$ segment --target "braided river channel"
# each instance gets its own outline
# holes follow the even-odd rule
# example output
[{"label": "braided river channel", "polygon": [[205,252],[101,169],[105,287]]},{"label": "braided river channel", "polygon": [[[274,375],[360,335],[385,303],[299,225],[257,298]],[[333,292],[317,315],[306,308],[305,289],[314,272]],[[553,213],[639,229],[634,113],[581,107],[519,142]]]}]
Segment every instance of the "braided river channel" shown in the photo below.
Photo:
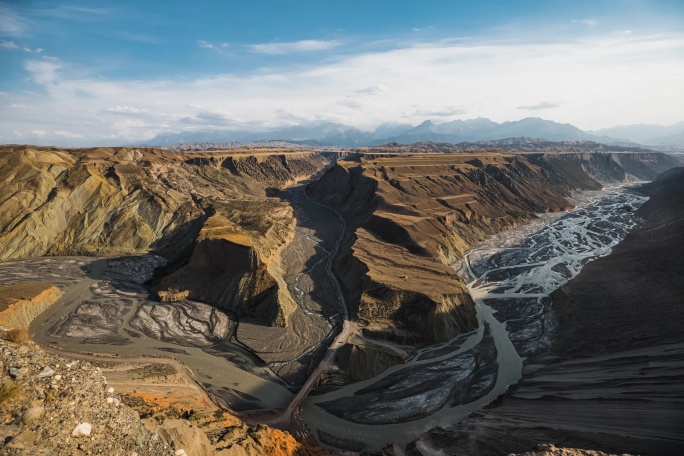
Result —
[{"label": "braided river channel", "polygon": [[511,230],[491,238],[483,245],[468,252],[459,268],[476,305],[479,328],[447,342],[417,349],[409,361],[393,366],[374,378],[340,387],[326,386],[317,388],[307,399],[301,410],[307,427],[320,442],[329,447],[360,451],[378,451],[392,442],[411,442],[430,429],[452,425],[494,401],[521,379],[525,362],[542,362],[554,339],[557,321],[549,294],[577,275],[587,262],[607,254],[640,222],[634,211],[648,199],[624,186],[613,186],[597,192],[584,192],[574,211],[552,215],[543,215],[531,224]]}]

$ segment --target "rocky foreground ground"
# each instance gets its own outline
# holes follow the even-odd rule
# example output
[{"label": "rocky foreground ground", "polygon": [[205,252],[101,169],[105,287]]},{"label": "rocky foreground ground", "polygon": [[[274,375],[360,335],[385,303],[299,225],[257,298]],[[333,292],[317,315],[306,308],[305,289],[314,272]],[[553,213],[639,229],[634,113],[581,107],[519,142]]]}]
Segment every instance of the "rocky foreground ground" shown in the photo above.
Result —
[{"label": "rocky foreground ground", "polygon": [[[183,456],[318,455],[328,454],[323,450],[299,443],[289,433],[264,426],[248,426],[232,415],[216,410],[211,415],[194,409],[186,410],[158,400],[146,401],[143,395],[126,394],[112,388],[104,374],[106,369],[84,361],[72,360],[46,353],[32,342],[14,343],[0,340],[0,455],[74,455]],[[165,374],[168,369],[158,367],[153,373],[156,379]],[[177,405],[182,402],[169,399]]]}]

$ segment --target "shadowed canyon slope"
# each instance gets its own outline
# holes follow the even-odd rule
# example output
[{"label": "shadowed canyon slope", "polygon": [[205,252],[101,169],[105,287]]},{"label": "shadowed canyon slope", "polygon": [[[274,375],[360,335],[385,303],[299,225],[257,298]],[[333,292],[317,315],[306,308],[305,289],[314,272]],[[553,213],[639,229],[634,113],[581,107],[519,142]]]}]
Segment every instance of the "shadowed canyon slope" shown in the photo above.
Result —
[{"label": "shadowed canyon slope", "polygon": [[684,168],[680,167],[665,172],[654,181],[638,189],[651,197],[637,212],[645,221],[615,247],[610,255],[588,263],[575,278],[552,294],[554,309],[559,315],[559,336],[544,366],[531,364],[523,380],[489,410],[482,411],[451,428],[433,430],[408,446],[418,454],[430,454],[430,448],[438,448],[451,454],[497,454],[524,451],[539,443],[560,442],[567,446],[629,454],[680,455],[684,446],[681,430],[684,425],[684,347],[681,328],[684,311],[682,304],[684,260]]},{"label": "shadowed canyon slope", "polygon": [[[170,259],[170,266],[155,288],[175,287],[189,290],[191,298],[207,300],[221,308],[254,318],[262,323],[284,325],[295,306],[288,294],[282,292],[282,279],[276,257],[291,237],[295,221],[291,205],[267,196],[269,187],[281,187],[309,177],[324,168],[330,159],[313,152],[246,154],[208,153],[184,154],[155,149],[102,148],[73,150],[24,146],[5,146],[0,151],[0,215],[0,260],[45,255],[118,255],[152,251]],[[171,273],[186,262],[182,273]]]},{"label": "shadowed canyon slope", "polygon": [[639,179],[650,179],[664,170],[676,165],[676,160],[663,154],[529,154],[479,153],[398,155],[377,153],[362,155],[354,160],[341,161],[308,188],[312,197],[338,211],[347,223],[346,247],[337,264],[349,302],[358,318],[375,323],[365,330],[366,334],[406,342],[444,341],[476,327],[474,304],[452,268],[467,249],[483,241],[485,237],[525,221],[538,212],[563,210],[571,206],[567,199],[574,190],[601,188],[598,180],[618,182]]}]

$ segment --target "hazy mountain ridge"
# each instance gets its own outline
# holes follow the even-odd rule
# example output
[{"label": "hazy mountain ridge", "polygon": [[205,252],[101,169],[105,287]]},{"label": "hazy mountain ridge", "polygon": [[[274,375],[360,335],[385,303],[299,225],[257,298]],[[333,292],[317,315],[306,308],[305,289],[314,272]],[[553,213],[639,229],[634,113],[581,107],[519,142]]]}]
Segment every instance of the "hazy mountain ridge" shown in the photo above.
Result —
[{"label": "hazy mountain ridge", "polygon": [[679,122],[669,126],[650,124],[638,124],[618,126],[608,128],[595,131],[588,131],[588,133],[613,137],[620,138],[630,141],[643,144],[664,144],[675,143],[684,144],[684,122]]},{"label": "hazy mountain ridge", "polygon": [[222,130],[200,131],[189,131],[177,133],[161,133],[149,140],[138,144],[162,146],[188,143],[227,142],[288,141],[322,146],[355,147],[380,145],[393,142],[408,144],[423,142],[439,142],[454,143],[498,140],[521,137],[554,141],[592,141],[616,145],[636,146],[640,144],[684,144],[684,121],[668,126],[643,124],[618,126],[594,131],[585,131],[567,123],[561,123],[534,117],[498,123],[486,118],[479,117],[474,119],[460,120],[438,123],[428,119],[416,127],[403,123],[383,123],[373,131],[366,131],[345,124],[333,122],[323,122],[319,124],[301,125],[272,130],[253,131],[245,130],[226,131]]}]

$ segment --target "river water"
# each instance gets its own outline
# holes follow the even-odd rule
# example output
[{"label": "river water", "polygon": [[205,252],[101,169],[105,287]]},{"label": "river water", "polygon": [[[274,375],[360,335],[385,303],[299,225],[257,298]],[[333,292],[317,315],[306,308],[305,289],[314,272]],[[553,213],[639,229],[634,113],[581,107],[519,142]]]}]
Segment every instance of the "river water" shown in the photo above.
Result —
[{"label": "river water", "polygon": [[634,212],[647,198],[621,186],[612,186],[598,192],[586,192],[575,209],[561,216],[543,217],[533,225],[518,228],[492,238],[483,245],[467,253],[463,264],[469,278],[468,288],[476,304],[479,329],[448,342],[419,349],[407,363],[393,366],[377,377],[331,390],[323,388],[308,397],[302,410],[306,426],[321,443],[330,447],[360,451],[378,451],[390,443],[411,441],[432,428],[454,424],[493,401],[521,378],[525,359],[541,360],[552,343],[557,324],[549,294],[577,275],[588,261],[608,254],[639,221]]}]

